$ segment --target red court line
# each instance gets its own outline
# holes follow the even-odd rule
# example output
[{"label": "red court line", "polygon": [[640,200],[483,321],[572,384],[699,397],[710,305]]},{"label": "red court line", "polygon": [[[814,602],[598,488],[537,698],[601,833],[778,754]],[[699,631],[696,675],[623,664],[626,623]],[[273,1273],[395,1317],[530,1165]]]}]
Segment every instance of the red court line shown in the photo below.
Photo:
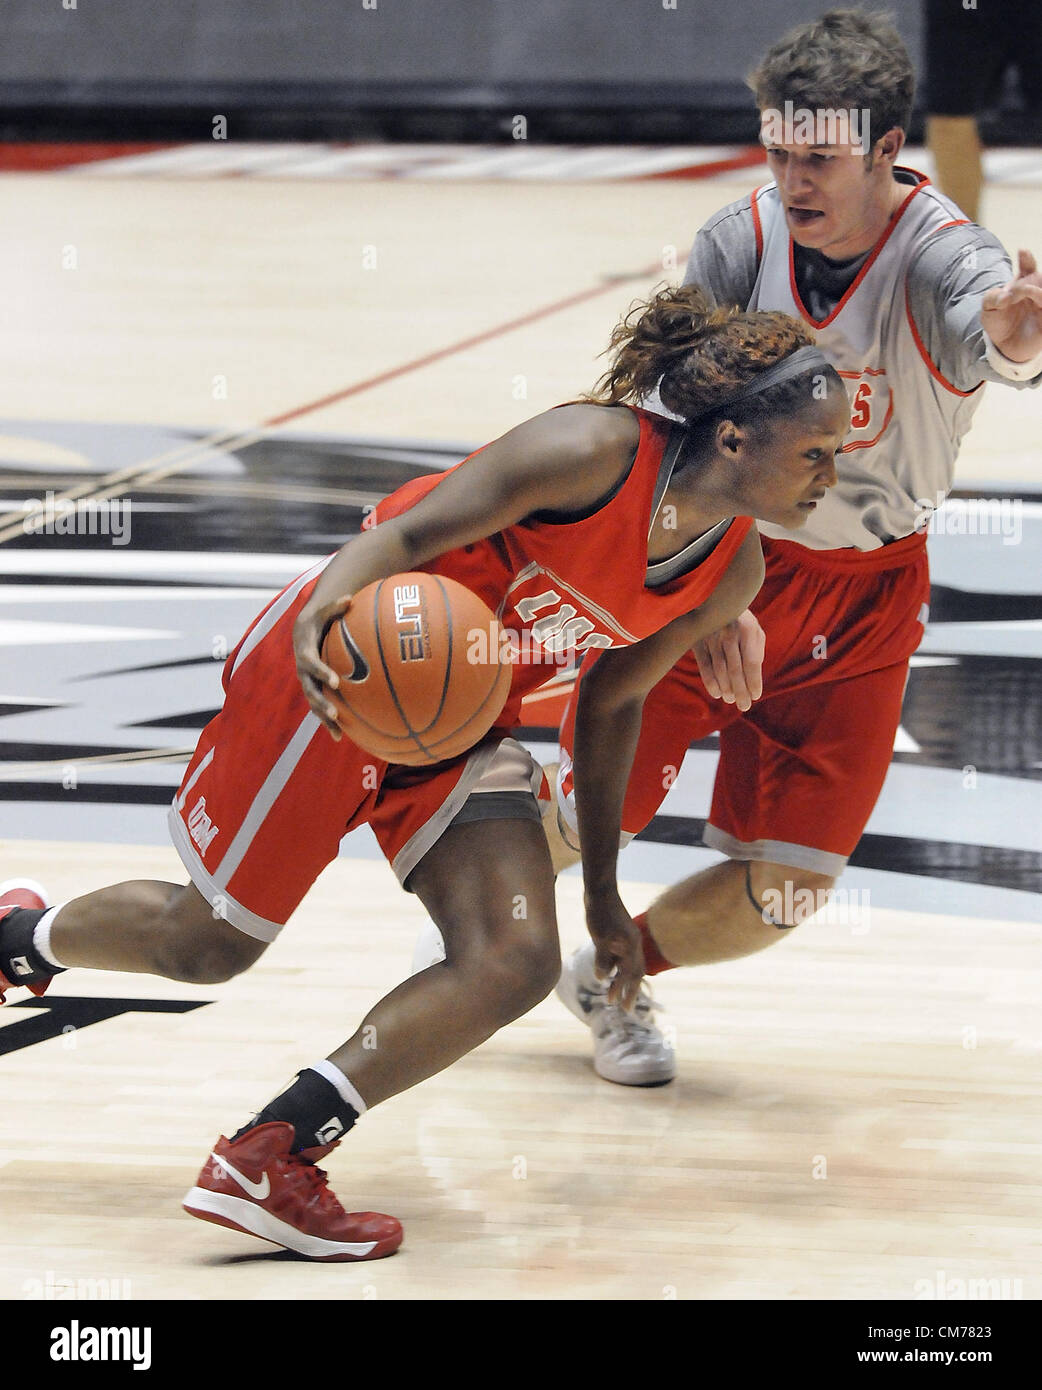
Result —
[{"label": "red court line", "polygon": [[[168,149],[188,148],[187,141],[169,142],[11,142],[0,145],[0,172],[46,172],[135,155],[153,153]],[[766,161],[764,151],[756,145],[739,156],[702,163],[688,165],[675,169],[644,174],[636,173],[624,176],[624,181],[639,181],[665,179],[699,179],[756,166]],[[215,172],[218,177],[243,176],[247,171],[231,169]],[[346,142],[333,147],[340,149],[353,149],[358,142]]]},{"label": "red court line", "polygon": [[[268,419],[245,431],[230,435],[224,431],[197,439],[186,457],[175,466],[163,468],[162,477],[190,465],[200,448],[218,445],[233,450],[245,441],[252,442],[269,430],[462,351],[538,321],[557,312],[608,292],[623,283],[656,275],[662,268],[658,261],[638,271],[607,277],[602,284],[560,299],[531,312],[459,341]],[[121,471],[120,483],[130,489],[150,480],[149,470],[157,460],[146,461]],[[112,481],[112,477],[100,480],[75,494],[98,495],[100,487]],[[0,544],[14,535],[0,532]],[[10,513],[12,521],[17,515],[24,522],[24,514]]]},{"label": "red court line", "polygon": [[271,429],[416,370],[545,318],[562,310],[613,290],[626,281],[648,278],[663,270],[661,264],[657,262],[641,270],[613,277],[605,283],[563,298],[543,307],[410,361],[323,397],[263,421],[260,428]]},{"label": "red court line", "polygon": [[675,169],[634,176],[641,180],[682,179],[694,179],[711,177],[717,174],[755,167],[766,162],[766,154],[761,146],[751,148],[741,155],[730,158],[685,166]]},{"label": "red court line", "polygon": [[182,142],[152,142],[80,143],[15,142],[0,144],[0,171],[50,171],[98,161],[154,152],[175,147]]}]

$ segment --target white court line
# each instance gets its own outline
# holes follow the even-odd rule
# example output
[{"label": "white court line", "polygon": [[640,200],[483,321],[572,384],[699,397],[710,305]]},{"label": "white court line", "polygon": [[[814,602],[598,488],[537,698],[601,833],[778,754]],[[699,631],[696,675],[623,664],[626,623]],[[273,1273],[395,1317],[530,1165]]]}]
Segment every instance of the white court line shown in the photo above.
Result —
[{"label": "white court line", "polygon": [[20,648],[30,645],[67,645],[97,642],[118,642],[163,639],[173,639],[181,634],[169,629],[149,629],[54,622],[34,620],[0,619],[0,646],[12,646]]},{"label": "white court line", "polygon": [[158,586],[154,588],[126,587],[120,585],[106,586],[100,589],[61,585],[3,585],[2,595],[11,606],[36,603],[52,606],[57,604],[88,603],[99,606],[108,602],[147,602],[151,603],[175,601],[194,602],[198,600],[233,599],[265,600],[271,597],[272,587],[204,587]]}]

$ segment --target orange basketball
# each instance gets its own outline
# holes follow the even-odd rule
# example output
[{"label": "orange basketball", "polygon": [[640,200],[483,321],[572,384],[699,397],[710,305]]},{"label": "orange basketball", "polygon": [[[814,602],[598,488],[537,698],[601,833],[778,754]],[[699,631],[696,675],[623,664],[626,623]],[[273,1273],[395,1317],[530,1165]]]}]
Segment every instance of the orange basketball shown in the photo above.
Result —
[{"label": "orange basketball", "polygon": [[501,650],[501,625],[481,599],[453,579],[412,571],[373,583],[356,594],[346,615],[331,626],[323,642],[322,659],[341,676],[340,690],[328,692],[337,708],[340,727],[361,748],[388,762],[418,766],[453,758],[478,742],[489,731],[505,704],[513,669]]}]

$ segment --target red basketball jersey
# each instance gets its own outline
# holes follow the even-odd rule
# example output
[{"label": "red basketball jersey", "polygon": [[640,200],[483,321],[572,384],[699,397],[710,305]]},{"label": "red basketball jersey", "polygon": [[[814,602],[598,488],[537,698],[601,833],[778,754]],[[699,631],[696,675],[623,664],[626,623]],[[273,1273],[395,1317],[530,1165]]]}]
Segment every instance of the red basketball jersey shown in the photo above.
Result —
[{"label": "red basketball jersey", "polygon": [[[631,469],[612,498],[586,519],[554,522],[531,517],[478,542],[446,553],[419,568],[455,579],[480,596],[515,637],[515,649],[520,653],[500,727],[516,724],[521,698],[541,685],[557,670],[590,650],[626,646],[646,638],[704,603],[724,574],[753,523],[749,517],[735,518],[710,554],[691,571],[670,582],[647,588],[648,543],[654,492],[673,422],[632,406],[640,422],[639,443]],[[382,502],[366,521],[367,528],[406,512],[448,475],[444,473],[414,479]]]}]

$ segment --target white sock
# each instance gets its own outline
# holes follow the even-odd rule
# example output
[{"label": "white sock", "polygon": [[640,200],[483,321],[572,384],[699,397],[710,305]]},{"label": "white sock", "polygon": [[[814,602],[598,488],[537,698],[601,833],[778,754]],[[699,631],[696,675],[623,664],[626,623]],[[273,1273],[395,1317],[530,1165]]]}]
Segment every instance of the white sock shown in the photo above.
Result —
[{"label": "white sock", "polygon": [[33,937],[33,944],[34,948],[47,964],[53,966],[56,970],[65,969],[61,962],[56,959],[50,941],[51,931],[55,918],[66,904],[62,904],[48,909],[35,927]]},{"label": "white sock", "polygon": [[328,1060],[323,1060],[311,1064],[310,1069],[315,1071],[334,1086],[344,1101],[353,1108],[360,1117],[366,1112],[367,1106],[357,1090],[343,1072]]}]

